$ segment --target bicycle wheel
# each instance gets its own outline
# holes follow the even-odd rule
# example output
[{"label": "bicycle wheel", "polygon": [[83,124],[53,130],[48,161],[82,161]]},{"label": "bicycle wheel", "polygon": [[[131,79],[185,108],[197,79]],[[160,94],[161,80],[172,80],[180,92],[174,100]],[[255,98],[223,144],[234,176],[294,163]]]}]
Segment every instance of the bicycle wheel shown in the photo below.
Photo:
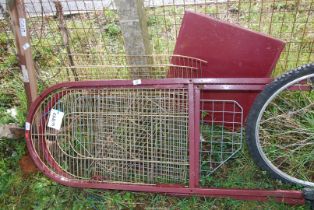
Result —
[{"label": "bicycle wheel", "polygon": [[246,130],[247,134],[247,142],[250,153],[257,164],[263,169],[267,171],[274,177],[283,181],[309,187],[314,187],[314,64],[312,63],[298,68],[283,75],[268,85],[260,94],[256,99],[249,113]]}]

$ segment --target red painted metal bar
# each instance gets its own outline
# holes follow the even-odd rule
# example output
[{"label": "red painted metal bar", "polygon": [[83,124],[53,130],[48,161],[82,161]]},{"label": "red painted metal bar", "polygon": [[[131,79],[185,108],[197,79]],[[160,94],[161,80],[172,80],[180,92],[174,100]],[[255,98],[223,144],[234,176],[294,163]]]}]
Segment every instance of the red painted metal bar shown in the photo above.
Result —
[{"label": "red painted metal bar", "polygon": [[197,182],[196,186],[199,187],[200,181],[200,89],[196,86],[194,86],[194,108],[195,112],[194,123],[194,143],[195,147],[194,150],[196,155],[195,156],[195,169],[194,167],[195,174],[195,178],[197,181]]},{"label": "red painted metal bar", "polygon": [[[198,149],[199,129],[195,123],[199,121],[199,113],[197,113],[199,106],[195,100],[199,98],[199,89],[195,88],[195,85],[200,84],[205,81],[195,80],[170,79],[168,80],[143,80],[139,88],[146,87],[172,87],[174,88],[188,86],[189,102],[189,120],[190,124],[189,127],[191,130],[189,134],[190,154],[190,187],[167,185],[157,186],[159,185],[120,183],[109,183],[92,180],[79,180],[57,174],[50,169],[42,161],[36,152],[30,136],[30,130],[26,130],[25,135],[28,149],[32,158],[39,169],[48,177],[62,184],[73,187],[104,189],[126,190],[148,192],[155,192],[179,195],[195,195],[211,197],[229,197],[237,199],[266,201],[270,199],[291,204],[304,204],[303,192],[295,190],[260,190],[238,189],[208,188],[198,188],[199,176],[199,154]],[[58,89],[81,88],[94,88],[115,87],[119,86],[123,88],[130,87],[135,87],[131,81],[97,81],[75,82],[70,82],[56,85],[45,90],[35,101],[30,108],[27,122],[31,122],[39,105],[44,98]],[[256,84],[262,84],[267,80],[257,79],[252,80],[245,80],[248,91],[250,86]],[[223,80],[220,79],[206,80],[215,83],[222,84]],[[229,82],[236,84],[240,79],[228,79]]]},{"label": "red painted metal bar", "polygon": [[143,192],[155,192],[171,194],[176,195],[185,195],[189,196],[196,195],[210,197],[227,197],[244,200],[253,200],[266,201],[271,199],[290,204],[304,204],[305,201],[303,197],[303,193],[301,191],[291,190],[259,190],[237,189],[209,188],[197,188],[175,187],[167,187],[164,185],[160,187],[152,185],[130,184],[114,183],[107,183],[73,180],[61,176],[51,171],[48,167],[43,164],[38,156],[33,149],[32,144],[29,137],[29,131],[26,131],[26,139],[28,148],[33,159],[35,163],[44,174],[53,180],[61,184],[72,187],[88,188],[101,189],[124,190]]},{"label": "red painted metal bar", "polygon": [[194,86],[191,82],[188,86],[189,108],[189,155],[189,186],[190,188],[194,188],[198,186],[199,179],[198,181],[197,176],[197,171],[195,171],[196,165],[196,156],[199,155],[195,153],[195,127],[195,123],[194,118],[195,118],[194,101],[195,101],[194,96]]},{"label": "red painted metal bar", "polygon": [[270,78],[204,78],[200,79],[193,79],[192,82],[196,84],[244,84],[242,85],[247,84],[268,84],[273,80]]},{"label": "red painted metal bar", "polygon": [[[200,88],[204,90],[214,90],[233,91],[237,91],[241,90],[246,91],[262,91],[265,87],[265,85],[249,85],[241,84],[243,85],[236,84],[238,85],[230,84],[232,85],[226,84],[216,84],[212,85],[200,85]],[[288,90],[295,91],[308,91],[312,89],[312,87],[308,85],[296,85],[288,88]]]},{"label": "red painted metal bar", "polygon": [[[249,90],[249,85],[253,85],[260,84],[265,85],[272,81],[270,78],[219,78],[197,79],[190,79],[172,78],[174,79],[168,78],[170,79],[152,80],[141,80],[141,86],[150,85],[161,85],[163,86],[169,84],[173,87],[173,85],[177,84],[179,85],[192,83],[196,85],[213,84],[221,84],[225,85],[232,84],[238,84],[248,86]],[[47,89],[68,88],[73,88],[77,87],[81,88],[88,87],[92,87],[96,88],[99,86],[103,87],[116,86],[122,86],[126,87],[130,86],[134,86],[132,80],[95,80],[91,81],[80,81],[79,83],[73,82],[69,82],[59,83]]]},{"label": "red painted metal bar", "polygon": [[44,109],[44,115],[42,117],[40,120],[39,132],[40,134],[40,146],[43,150],[43,156],[49,165],[60,174],[65,177],[70,178],[72,178],[72,176],[64,171],[55,161],[51,155],[47,144],[46,141],[44,133],[45,133],[45,127],[48,120],[48,117],[45,113],[48,113],[52,107],[54,107],[57,102],[66,94],[64,93],[57,93],[51,97],[51,99],[47,106]]},{"label": "red painted metal bar", "polygon": [[309,91],[313,89],[314,88],[308,85],[302,85],[298,86],[300,85],[294,85],[296,86],[292,86],[288,88],[288,90],[293,91]]},{"label": "red painted metal bar", "polygon": [[[227,196],[209,195],[205,195],[205,196],[201,194],[194,194],[194,196],[211,197],[219,198],[223,198],[227,197],[239,200],[261,201],[262,202],[273,201],[280,202],[292,205],[301,205],[305,203],[306,202],[302,199],[291,198],[285,197],[276,197],[268,196],[270,197],[264,196],[245,195],[231,195]],[[167,194],[175,196],[192,196],[189,194],[179,194],[165,193]]]},{"label": "red painted metal bar", "polygon": [[201,87],[199,88],[206,90],[215,90],[232,91],[237,91],[241,90],[246,91],[262,91],[265,87],[265,85],[244,85],[246,84],[240,85],[234,85],[222,84],[220,85],[216,84],[214,85],[201,85]]}]

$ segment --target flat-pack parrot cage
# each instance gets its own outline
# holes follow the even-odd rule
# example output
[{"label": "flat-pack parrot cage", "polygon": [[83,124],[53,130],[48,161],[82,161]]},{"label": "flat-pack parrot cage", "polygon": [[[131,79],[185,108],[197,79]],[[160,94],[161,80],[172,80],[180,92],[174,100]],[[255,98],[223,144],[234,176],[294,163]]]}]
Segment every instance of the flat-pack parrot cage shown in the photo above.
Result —
[{"label": "flat-pack parrot cage", "polygon": [[[69,186],[95,188],[170,193],[168,194],[211,196],[264,201],[270,199],[295,204],[304,203],[304,192],[296,190],[277,190],[284,185],[270,179],[252,165],[251,171],[258,183],[252,187],[241,171],[246,169],[248,162],[243,164],[236,157],[245,157],[241,152],[244,133],[243,128],[252,104],[257,96],[271,80],[271,72],[276,69],[275,74],[313,60],[313,1],[254,1],[152,0],[142,1],[104,0],[94,1],[76,0],[70,1],[27,0],[11,2],[1,7],[3,20],[10,20],[16,40],[23,78],[29,98],[33,100],[26,123],[26,138],[29,151],[36,165],[48,176],[58,182]],[[286,41],[286,49],[283,41],[269,37],[259,32],[268,34]],[[227,180],[234,173],[238,173],[238,180]],[[42,93],[36,98],[37,90]],[[242,26],[256,31],[246,30]]]}]

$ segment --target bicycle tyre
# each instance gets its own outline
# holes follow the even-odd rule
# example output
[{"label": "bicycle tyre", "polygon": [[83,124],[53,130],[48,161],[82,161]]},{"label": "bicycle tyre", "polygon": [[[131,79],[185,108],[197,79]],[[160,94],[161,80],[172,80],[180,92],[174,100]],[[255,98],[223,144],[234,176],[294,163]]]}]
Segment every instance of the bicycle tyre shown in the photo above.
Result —
[{"label": "bicycle tyre", "polygon": [[[308,125],[306,121],[301,120],[302,117],[310,117],[314,116],[314,106],[312,107],[314,100],[314,63],[302,66],[283,75],[276,79],[268,85],[265,88],[257,97],[249,112],[246,128],[247,143],[250,154],[257,165],[264,170],[270,173],[271,176],[280,180],[286,183],[291,183],[308,187],[314,187],[314,141],[312,137],[314,137],[314,126]],[[307,160],[303,163],[300,156],[300,165],[295,164],[299,157],[295,157],[290,155],[300,155]],[[297,87],[306,87],[307,84],[309,87],[307,92],[303,90],[299,92]],[[294,104],[297,108],[292,108],[293,100],[298,101]],[[309,106],[305,106],[305,101],[309,101]],[[281,106],[273,105],[278,102]],[[304,133],[297,134],[304,129]],[[270,117],[268,121],[263,119]],[[302,151],[310,154],[302,154]],[[286,129],[291,127],[291,131]],[[281,119],[285,117],[286,115],[287,119]],[[306,142],[309,138],[310,142]],[[289,167],[293,169],[286,169]],[[304,98],[300,98],[304,95]],[[309,82],[309,84],[304,83]]]}]

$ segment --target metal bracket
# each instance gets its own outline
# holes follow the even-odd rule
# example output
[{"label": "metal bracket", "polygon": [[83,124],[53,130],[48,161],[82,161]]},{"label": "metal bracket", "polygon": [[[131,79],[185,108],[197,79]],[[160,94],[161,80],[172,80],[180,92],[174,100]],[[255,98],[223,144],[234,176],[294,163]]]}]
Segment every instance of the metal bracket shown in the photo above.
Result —
[{"label": "metal bracket", "polygon": [[311,90],[314,90],[314,78],[310,78],[309,80],[311,81],[309,81],[311,86]]},{"label": "metal bracket", "polygon": [[303,190],[304,198],[310,205],[310,209],[313,210],[314,210],[314,188],[304,188]]}]

